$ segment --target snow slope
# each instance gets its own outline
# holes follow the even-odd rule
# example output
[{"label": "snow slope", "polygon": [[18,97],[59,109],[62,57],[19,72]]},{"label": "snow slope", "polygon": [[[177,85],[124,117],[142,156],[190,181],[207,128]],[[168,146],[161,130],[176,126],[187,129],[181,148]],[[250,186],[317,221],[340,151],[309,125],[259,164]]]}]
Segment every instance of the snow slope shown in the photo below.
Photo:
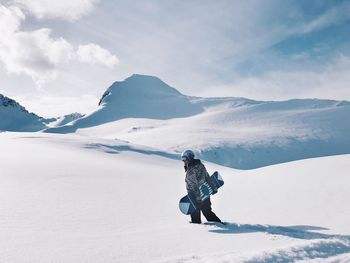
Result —
[{"label": "snow slope", "polygon": [[33,113],[29,113],[24,107],[14,100],[0,94],[0,130],[15,131],[38,131],[46,128],[42,118]]},{"label": "snow slope", "polygon": [[92,134],[106,138],[117,138],[169,151],[180,152],[187,148],[194,149],[199,152],[202,158],[226,166],[242,169],[250,169],[300,159],[346,153],[350,153],[350,123],[347,119],[350,114],[350,106],[336,101],[302,100],[292,100],[283,102],[268,102],[259,104],[229,108],[217,108],[189,118],[164,121],[131,119],[122,120],[117,123],[112,123],[85,130],[77,130],[81,134]]},{"label": "snow slope", "polygon": [[110,139],[116,138],[174,153],[178,153],[188,148],[196,150],[203,159],[233,168],[248,169],[263,167],[268,165],[307,158],[350,153],[350,123],[348,119],[350,115],[350,102],[312,99],[297,99],[285,101],[257,101],[241,98],[202,98],[185,96],[155,77],[139,75],[134,75],[123,81],[114,83],[105,93],[101,99],[99,108],[87,116],[65,126],[46,130],[47,132],[64,133],[76,132],[80,134]]},{"label": "snow slope", "polygon": [[226,183],[212,199],[213,207],[218,216],[230,223],[225,226],[214,224],[193,225],[188,223],[189,218],[178,211],[178,201],[185,193],[183,165],[174,154],[117,140],[101,139],[76,134],[14,133],[5,132],[0,134],[0,225],[0,262],[75,262],[291,262],[345,262],[350,262],[350,209],[346,202],[350,199],[349,155],[310,159],[246,171],[219,166],[212,163],[205,163],[209,171],[219,170]]}]

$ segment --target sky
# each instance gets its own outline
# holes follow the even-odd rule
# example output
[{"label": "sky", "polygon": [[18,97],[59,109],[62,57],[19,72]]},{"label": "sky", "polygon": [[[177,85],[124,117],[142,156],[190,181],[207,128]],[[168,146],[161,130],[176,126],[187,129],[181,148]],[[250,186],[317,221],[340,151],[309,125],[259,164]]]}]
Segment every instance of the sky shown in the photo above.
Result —
[{"label": "sky", "polygon": [[86,113],[95,109],[102,94],[114,81],[122,80],[135,73],[156,76],[186,95],[210,97],[232,96],[261,100],[283,100],[295,98],[310,98],[350,100],[350,0],[266,0],[228,1],[190,0],[186,1],[164,0],[129,1],[125,0],[0,0],[0,93],[17,100],[30,111],[44,117],[50,117],[77,112]]}]

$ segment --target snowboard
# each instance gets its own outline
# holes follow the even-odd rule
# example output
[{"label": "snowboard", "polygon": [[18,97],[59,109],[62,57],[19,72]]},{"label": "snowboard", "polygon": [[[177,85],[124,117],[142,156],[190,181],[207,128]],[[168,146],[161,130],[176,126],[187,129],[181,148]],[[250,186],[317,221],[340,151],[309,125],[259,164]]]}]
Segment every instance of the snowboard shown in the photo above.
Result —
[{"label": "snowboard", "polygon": [[[179,206],[179,208],[182,213],[187,215],[191,214],[197,210],[197,208],[195,204],[195,197],[189,194],[180,199]],[[201,200],[203,201],[207,199],[211,195],[213,194],[213,190],[207,182],[205,182],[199,186]],[[223,179],[217,171],[215,171],[210,177],[210,179],[214,185],[218,188],[225,184],[224,183]]]}]

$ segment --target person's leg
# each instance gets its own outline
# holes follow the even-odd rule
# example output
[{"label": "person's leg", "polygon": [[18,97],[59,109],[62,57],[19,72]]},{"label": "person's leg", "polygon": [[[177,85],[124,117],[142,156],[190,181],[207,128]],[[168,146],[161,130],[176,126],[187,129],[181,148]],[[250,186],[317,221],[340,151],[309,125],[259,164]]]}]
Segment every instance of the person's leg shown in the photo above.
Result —
[{"label": "person's leg", "polygon": [[221,222],[221,221],[212,210],[211,205],[210,198],[204,200],[201,207],[201,211],[202,211],[204,216],[206,217],[207,221],[216,222]]},{"label": "person's leg", "polygon": [[191,223],[196,223],[200,224],[201,222],[201,217],[200,210],[198,209],[193,213],[191,215]]}]

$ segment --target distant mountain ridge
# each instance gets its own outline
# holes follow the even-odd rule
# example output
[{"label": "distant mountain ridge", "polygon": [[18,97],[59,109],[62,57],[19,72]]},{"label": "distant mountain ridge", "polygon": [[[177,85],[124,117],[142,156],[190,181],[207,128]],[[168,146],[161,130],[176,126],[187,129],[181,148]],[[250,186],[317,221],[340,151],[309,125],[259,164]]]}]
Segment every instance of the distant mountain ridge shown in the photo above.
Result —
[{"label": "distant mountain ridge", "polygon": [[54,118],[45,119],[45,122],[48,127],[58,127],[63,126],[72,122],[85,116],[86,115],[76,112],[62,116]]},{"label": "distant mountain ridge", "polygon": [[236,108],[242,106],[260,105],[261,109],[268,111],[287,109],[289,108],[294,110],[301,109],[305,109],[324,108],[330,105],[350,105],[350,102],[344,101],[325,100],[317,99],[294,99],[286,101],[257,101],[245,98],[229,97],[205,98],[200,97],[186,96],[156,77],[152,76],[138,74],[134,74],[123,81],[116,81],[104,92],[98,104],[98,108],[91,113],[79,119],[67,126],[49,129],[46,132],[68,133],[74,132],[78,129],[92,127],[127,118],[142,118],[163,120],[189,117],[203,113],[208,109],[217,107],[226,108]]},{"label": "distant mountain ridge", "polygon": [[43,119],[37,115],[29,112],[22,106],[16,101],[1,94],[0,95],[0,130],[11,131],[18,131],[29,132],[38,131],[47,127],[43,122]]},{"label": "distant mountain ridge", "polygon": [[0,95],[0,106],[5,107],[19,108],[21,111],[29,113],[26,109],[17,102],[14,100],[1,94]]},{"label": "distant mountain ridge", "polygon": [[[259,101],[243,98],[230,97],[206,98],[190,96],[186,96],[156,77],[135,74],[122,81],[118,81],[114,83],[104,92],[97,106],[96,110],[87,115],[75,114],[49,119],[43,119],[27,112],[13,101],[3,100],[3,104],[12,105],[12,111],[24,112],[32,118],[33,123],[40,123],[33,129],[31,125],[31,131],[41,130],[51,133],[76,133],[97,138],[128,141],[134,144],[143,145],[168,153],[179,153],[185,149],[193,149],[200,158],[227,166],[242,169],[249,169],[261,167],[273,164],[314,157],[350,153],[350,124],[348,120],[350,115],[350,102],[344,101],[313,99],[293,99],[285,101]],[[14,124],[25,123],[22,118],[12,118],[8,114],[3,117]],[[1,130],[22,131],[30,131],[29,127],[11,127],[7,126]],[[0,115],[5,112],[0,107]]]},{"label": "distant mountain ridge", "polygon": [[49,127],[56,127],[64,125],[75,120],[83,117],[85,115],[78,113],[74,113],[59,117],[47,118],[43,118],[34,113],[29,112],[27,109],[15,100],[1,94],[0,95],[0,131],[28,132],[34,132],[43,130]]},{"label": "distant mountain ridge", "polygon": [[48,129],[47,132],[67,133],[72,132],[79,128],[91,127],[118,120],[126,118],[144,118],[165,120],[165,119],[189,117],[203,112],[202,107],[191,102],[190,97],[182,94],[156,77],[137,74],[136,73],[123,81],[116,81],[105,91],[100,100],[98,105],[98,109],[90,114],[76,121],[71,125],[63,127]]}]

